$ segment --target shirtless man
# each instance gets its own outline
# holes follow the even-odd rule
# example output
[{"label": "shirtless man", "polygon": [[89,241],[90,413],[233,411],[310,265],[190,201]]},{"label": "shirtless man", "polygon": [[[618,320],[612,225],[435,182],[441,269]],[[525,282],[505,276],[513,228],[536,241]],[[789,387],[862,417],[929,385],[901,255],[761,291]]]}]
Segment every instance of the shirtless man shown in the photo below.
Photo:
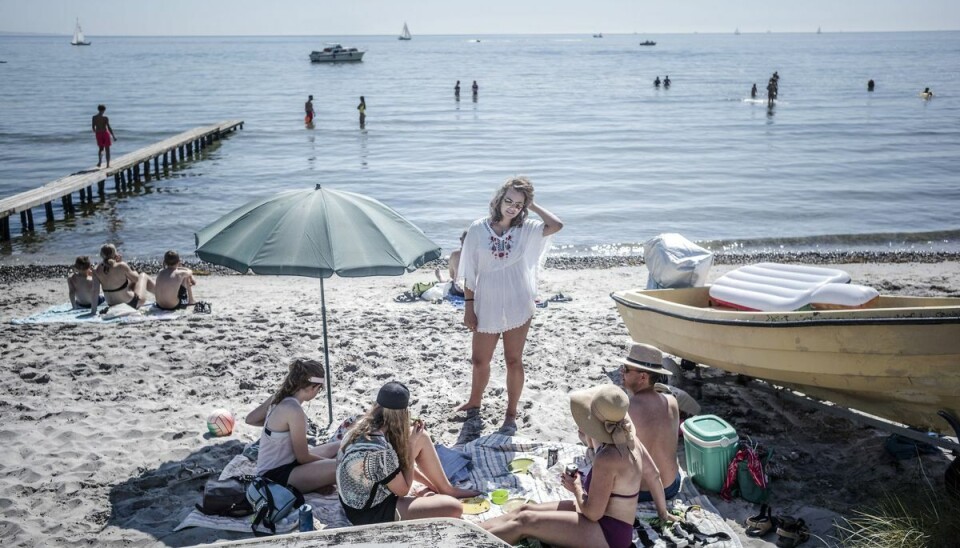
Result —
[{"label": "shirtless man", "polygon": [[[637,437],[650,454],[659,471],[660,476],[667,499],[674,498],[679,491],[681,482],[677,453],[679,425],[679,412],[677,400],[672,395],[658,393],[654,387],[658,374],[673,375],[662,365],[663,355],[661,351],[650,345],[634,343],[621,366],[624,388],[633,395],[630,399],[629,415],[635,427]],[[640,502],[650,501],[650,486],[642,485],[638,498]]]},{"label": "shirtless man", "polygon": [[164,254],[164,269],[157,274],[155,286],[156,307],[166,310],[175,310],[184,306],[195,304],[192,289],[195,281],[191,270],[183,266],[177,252],[170,250]]},{"label": "shirtless man", "polygon": [[116,138],[108,119],[104,114],[106,107],[101,104],[97,106],[98,114],[92,117],[92,129],[95,134],[96,140],[98,147],[98,160],[97,167],[101,167],[104,151],[106,152],[106,167],[110,167],[110,156],[111,136],[114,142]]},{"label": "shirtless man", "polygon": [[313,122],[314,116],[313,97],[312,95],[308,95],[308,100],[305,104],[305,123],[309,125]]},{"label": "shirtless man", "polygon": [[73,309],[84,308],[90,308],[93,302],[99,303],[103,303],[103,298],[99,293],[99,287],[94,294],[94,284],[92,276],[93,267],[88,256],[78,256],[73,266],[74,272],[67,278],[69,298]]}]

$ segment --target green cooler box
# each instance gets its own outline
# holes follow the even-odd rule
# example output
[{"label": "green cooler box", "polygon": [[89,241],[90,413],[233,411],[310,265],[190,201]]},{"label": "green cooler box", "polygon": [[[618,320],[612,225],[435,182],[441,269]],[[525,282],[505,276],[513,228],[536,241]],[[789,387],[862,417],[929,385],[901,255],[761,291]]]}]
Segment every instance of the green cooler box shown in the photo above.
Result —
[{"label": "green cooler box", "polygon": [[688,474],[697,485],[709,491],[718,492],[722,489],[728,467],[737,451],[738,437],[734,428],[724,420],[714,415],[701,415],[689,418],[681,424],[684,441],[686,468]]}]

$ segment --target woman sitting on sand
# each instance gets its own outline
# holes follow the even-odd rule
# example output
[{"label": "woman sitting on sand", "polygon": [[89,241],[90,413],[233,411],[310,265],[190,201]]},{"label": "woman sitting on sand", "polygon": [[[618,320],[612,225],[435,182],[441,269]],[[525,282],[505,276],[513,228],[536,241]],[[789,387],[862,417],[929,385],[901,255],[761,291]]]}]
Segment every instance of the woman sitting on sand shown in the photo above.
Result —
[{"label": "woman sitting on sand", "polygon": [[288,372],[278,390],[246,417],[246,423],[253,426],[263,426],[257,462],[257,474],[280,484],[294,487],[304,494],[334,484],[336,465],[335,455],[340,442],[333,442],[312,448],[308,447],[306,434],[307,428],[307,417],[302,407],[303,403],[314,399],[325,386],[325,375],[322,363],[314,359],[296,358],[290,363]]},{"label": "woman sitting on sand", "polygon": [[575,422],[585,435],[599,442],[591,469],[581,481],[580,476],[562,475],[563,486],[575,495],[575,499],[541,504],[526,504],[507,514],[483,522],[480,526],[510,544],[517,544],[521,539],[532,537],[555,546],[587,546],[625,548],[631,545],[634,518],[641,482],[654,487],[651,491],[660,519],[671,521],[678,519],[668,513],[663,490],[656,467],[642,445],[636,442],[633,426],[628,415],[629,400],[623,390],[613,385],[602,386],[570,393],[571,409]]},{"label": "woman sitting on sand", "polygon": [[[127,263],[123,262],[121,255],[113,244],[106,244],[101,247],[100,254],[102,261],[93,271],[93,286],[94,294],[99,294],[101,286],[108,306],[126,304],[136,309],[144,304],[147,291],[154,292],[154,280],[144,273],[137,273]],[[91,302],[91,312],[96,313],[96,305]]]},{"label": "woman sitting on sand", "polygon": [[[500,187],[489,205],[489,215],[472,223],[463,244],[458,275],[464,277],[465,310],[463,323],[473,332],[472,347],[472,385],[468,401],[459,407],[460,412],[480,409],[483,394],[490,378],[490,364],[498,342],[502,336],[504,358],[506,363],[507,407],[500,431],[508,436],[516,432],[517,408],[524,382],[522,355],[535,306],[537,271],[541,257],[548,243],[547,237],[561,230],[564,224],[557,217],[534,202],[534,187],[526,177],[510,178]],[[536,213],[542,220],[528,219],[529,212]]]},{"label": "woman sitting on sand", "polygon": [[[345,436],[339,452],[336,479],[341,503],[350,522],[355,525],[372,524],[394,521],[397,514],[401,520],[437,517],[461,517],[462,505],[458,498],[476,496],[480,492],[456,488],[451,485],[442,468],[434,445],[421,420],[411,423],[408,406],[410,396],[407,388],[399,382],[389,382],[380,389],[374,406]],[[428,491],[410,495],[414,479],[426,485]]]},{"label": "woman sitting on sand", "polygon": [[87,308],[104,302],[104,298],[100,294],[99,287],[95,291],[92,270],[92,265],[88,256],[78,256],[73,266],[74,273],[67,278],[69,298],[73,309],[83,308]]}]

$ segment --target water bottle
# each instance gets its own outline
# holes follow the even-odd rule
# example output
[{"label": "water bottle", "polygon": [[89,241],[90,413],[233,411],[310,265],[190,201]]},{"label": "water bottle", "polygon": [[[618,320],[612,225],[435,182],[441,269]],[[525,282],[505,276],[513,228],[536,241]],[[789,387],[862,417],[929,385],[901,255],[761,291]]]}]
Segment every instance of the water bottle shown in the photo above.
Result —
[{"label": "water bottle", "polygon": [[299,531],[304,532],[313,531],[314,529],[313,516],[312,507],[308,504],[304,504],[299,509]]}]

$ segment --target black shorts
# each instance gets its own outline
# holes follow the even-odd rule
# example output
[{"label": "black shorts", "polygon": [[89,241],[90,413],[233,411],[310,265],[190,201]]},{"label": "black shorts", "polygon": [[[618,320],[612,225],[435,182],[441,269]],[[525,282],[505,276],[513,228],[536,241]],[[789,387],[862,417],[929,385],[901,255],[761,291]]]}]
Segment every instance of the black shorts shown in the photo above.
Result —
[{"label": "black shorts", "polygon": [[281,485],[287,486],[290,473],[300,464],[296,461],[271,469],[259,475]]},{"label": "black shorts", "polygon": [[395,519],[398,496],[391,493],[384,501],[365,510],[357,509],[351,507],[344,503],[342,497],[340,500],[342,506],[350,522],[354,525],[362,525],[393,522]]}]

